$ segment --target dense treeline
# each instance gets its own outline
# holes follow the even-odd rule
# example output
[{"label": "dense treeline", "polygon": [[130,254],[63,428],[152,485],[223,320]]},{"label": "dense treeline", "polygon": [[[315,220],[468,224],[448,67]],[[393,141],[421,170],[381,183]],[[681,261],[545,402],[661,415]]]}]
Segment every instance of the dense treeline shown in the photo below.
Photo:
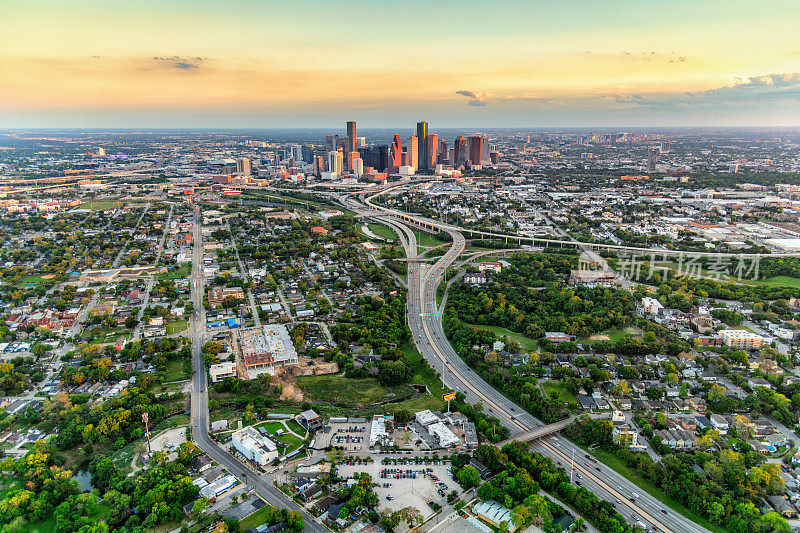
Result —
[{"label": "dense treeline", "polygon": [[[405,324],[405,298],[402,293],[384,299],[366,296],[359,297],[356,301],[356,308],[351,316],[343,317],[343,321],[331,328],[331,333],[341,350],[332,351],[327,357],[335,360],[350,377],[364,377],[369,375],[371,368],[377,367],[379,381],[384,387],[406,383],[413,374],[413,370],[403,357],[401,347],[410,337],[409,329]],[[368,363],[362,366],[356,365],[349,348],[351,343],[355,343],[365,350],[371,350],[382,358],[378,363]]]},{"label": "dense treeline", "polygon": [[776,276],[787,276],[795,278],[800,278],[800,258],[794,257],[762,257],[760,261],[758,274],[760,279]]},{"label": "dense treeline", "polygon": [[492,344],[496,338],[493,332],[481,330],[465,324],[460,320],[457,311],[448,306],[444,319],[444,330],[454,349],[467,362],[471,369],[482,377],[490,384],[533,414],[546,422],[552,422],[566,417],[566,412],[562,403],[556,398],[546,396],[538,386],[534,376],[524,375],[520,368],[506,368],[497,359],[488,358],[479,348],[481,344]]},{"label": "dense treeline", "polygon": [[[764,515],[759,511],[760,500],[768,494],[782,492],[784,486],[781,477],[780,465],[776,463],[765,463],[765,457],[752,450],[737,452],[724,447],[720,452],[669,453],[659,462],[653,462],[649,455],[628,450],[611,444],[611,423],[606,420],[582,420],[567,428],[566,435],[582,445],[597,444],[620,459],[629,467],[652,483],[674,500],[705,517],[712,522],[736,533],[786,532],[790,530],[785,520],[775,512]],[[701,466],[703,473],[695,472],[694,466]]]},{"label": "dense treeline", "polygon": [[[800,297],[800,288],[786,287],[774,285],[752,285],[741,283],[723,281],[686,275],[677,276],[674,271],[655,270],[651,273],[647,263],[641,265],[639,281],[659,288],[659,299],[664,299],[669,307],[677,308],[683,311],[688,311],[692,306],[697,304],[697,298],[708,298],[749,302],[762,302],[768,300],[776,300]],[[742,279],[746,280],[752,277],[752,273],[742,272]],[[735,270],[737,265],[733,264],[730,275],[737,275]],[[782,269],[781,262],[776,262],[773,267]]]},{"label": "dense treeline", "polygon": [[153,467],[135,477],[122,476],[108,458],[97,459],[89,467],[95,492],[81,494],[77,480],[72,479],[72,472],[60,465],[50,452],[51,441],[39,441],[26,456],[15,461],[9,458],[0,463],[0,470],[13,482],[18,482],[19,487],[8,490],[0,501],[0,522],[16,526],[8,531],[22,531],[27,524],[35,524],[55,516],[55,533],[96,533],[121,532],[138,533],[162,523],[179,520],[184,516],[181,507],[197,495],[198,489],[187,474],[187,464],[197,451],[192,443],[182,443],[176,462],[166,462],[163,452],[154,453]]},{"label": "dense treeline", "polygon": [[509,429],[500,422],[497,418],[484,413],[482,405],[472,405],[466,402],[464,393],[459,392],[456,396],[456,400],[452,401],[451,409],[460,412],[476,425],[476,429],[479,434],[487,440],[494,442],[499,442],[509,437]]},{"label": "dense treeline", "polygon": [[[576,510],[603,533],[624,533],[636,531],[615,509],[611,502],[601,500],[593,493],[582,487],[577,487],[569,483],[569,476],[564,469],[556,466],[551,458],[530,452],[526,444],[514,442],[505,446],[501,450],[493,446],[480,446],[474,455],[495,474],[499,474],[499,481],[494,481],[479,490],[479,495],[483,498],[499,499],[500,503],[515,504],[514,513],[518,514],[524,510],[519,508],[519,504],[526,508],[525,499],[517,500],[522,496],[538,491],[539,487],[545,491],[553,494]],[[531,509],[524,509],[531,514]]]},{"label": "dense treeline", "polygon": [[587,337],[591,334],[613,328],[623,328],[635,311],[635,305],[629,293],[607,288],[568,287],[562,281],[576,262],[575,257],[544,254],[517,254],[510,259],[512,266],[494,275],[494,281],[488,285],[474,287],[461,283],[453,284],[448,299],[448,307],[455,309],[463,320],[469,323],[504,327],[532,338],[542,338],[546,331],[562,331],[578,337]]}]

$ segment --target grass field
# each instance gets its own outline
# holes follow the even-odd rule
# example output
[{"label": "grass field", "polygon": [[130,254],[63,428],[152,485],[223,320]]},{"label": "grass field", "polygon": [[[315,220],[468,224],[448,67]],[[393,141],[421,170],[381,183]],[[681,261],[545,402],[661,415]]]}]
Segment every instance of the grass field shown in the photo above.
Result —
[{"label": "grass field", "polygon": [[36,285],[40,285],[45,283],[49,280],[44,279],[41,275],[31,275],[23,277],[20,281],[20,286]]},{"label": "grass field", "polygon": [[389,388],[381,386],[375,378],[354,379],[338,375],[322,375],[320,376],[306,376],[298,378],[298,385],[303,392],[307,401],[325,403],[329,403],[335,406],[344,407],[365,407],[378,402],[410,394],[414,391],[411,387],[404,385]]},{"label": "grass field", "polygon": [[307,432],[297,421],[290,419],[286,421],[286,425],[293,431],[297,434],[301,436],[306,436]]},{"label": "grass field", "polygon": [[248,528],[254,528],[262,525],[271,513],[268,504],[257,511],[246,517],[239,522],[240,527],[240,531],[247,531]]},{"label": "grass field", "polygon": [[411,379],[411,383],[426,385],[431,393],[431,397],[424,396],[413,400],[407,400],[407,402],[412,402],[419,403],[419,400],[424,400],[435,407],[425,407],[431,409],[440,409],[445,403],[440,399],[445,392],[450,392],[450,390],[445,388],[436,373],[424,360],[415,347],[408,342],[401,347],[405,358],[415,371]]},{"label": "grass field", "polygon": [[189,324],[188,320],[182,320],[178,321],[174,321],[167,324],[166,329],[167,335],[181,332],[188,329]]},{"label": "grass field", "polygon": [[416,236],[417,240],[417,244],[423,246],[437,246],[445,243],[435,238],[431,235],[425,232],[415,231]]},{"label": "grass field", "polygon": [[399,240],[397,233],[392,229],[387,226],[380,224],[369,224],[368,226],[369,230],[373,232],[376,235],[390,241],[395,241]]},{"label": "grass field", "polygon": [[619,459],[615,456],[601,449],[592,452],[596,458],[606,465],[613,469],[640,488],[648,493],[661,503],[685,517],[715,533],[726,533],[725,529],[712,523],[703,517],[667,496],[657,487],[641,476],[634,470],[628,467]]},{"label": "grass field", "polygon": [[285,449],[283,453],[287,454],[293,451],[298,448],[302,445],[302,440],[290,433],[286,433],[276,439],[288,444],[289,446]]},{"label": "grass field", "polygon": [[93,201],[81,204],[79,207],[81,209],[90,209],[95,211],[102,210],[122,208],[123,206],[121,202],[117,200],[101,200],[97,201]]},{"label": "grass field", "polygon": [[182,278],[190,275],[191,271],[191,264],[183,264],[178,268],[156,276],[154,277],[158,280],[164,280],[169,279]]},{"label": "grass field", "polygon": [[[756,280],[750,279],[745,276],[740,280],[734,275],[726,273],[717,276],[715,272],[705,269],[699,269],[696,273],[701,276],[712,278],[719,278],[719,281],[739,283],[749,285],[765,285],[791,287],[796,288],[800,288],[800,279],[787,276],[775,276],[763,279]],[[679,266],[677,263],[665,263],[664,266],[668,266],[674,270],[677,270]],[[736,265],[733,265],[731,269],[732,274]],[[684,272],[687,268],[684,264],[683,268]]]},{"label": "grass field", "polygon": [[535,351],[537,348],[537,341],[526,336],[501,327],[480,325],[472,325],[472,326],[482,330],[491,331],[495,333],[500,338],[504,336],[508,337],[509,340],[513,340],[519,343],[522,348],[527,351]]},{"label": "grass field", "polygon": [[174,361],[169,361],[166,366],[165,376],[164,381],[168,382],[176,381],[186,379],[190,378],[184,371],[184,362],[181,360],[176,360]]},{"label": "grass field", "polygon": [[562,383],[550,381],[544,381],[541,385],[546,394],[549,396],[551,392],[556,392],[559,396],[561,402],[575,404],[577,403],[577,399]]},{"label": "grass field", "polygon": [[787,276],[774,276],[760,281],[763,283],[774,285],[779,285],[797,288],[800,288],[800,278],[795,278]]}]

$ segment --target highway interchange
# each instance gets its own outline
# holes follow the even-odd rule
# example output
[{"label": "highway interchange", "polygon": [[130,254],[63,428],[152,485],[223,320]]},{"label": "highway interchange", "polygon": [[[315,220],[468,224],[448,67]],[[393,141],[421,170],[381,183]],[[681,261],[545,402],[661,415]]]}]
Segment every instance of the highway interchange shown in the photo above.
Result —
[{"label": "highway interchange", "polygon": [[[441,376],[444,385],[455,391],[463,392],[470,403],[482,402],[485,412],[495,417],[509,430],[512,438],[541,426],[542,422],[513,402],[474,373],[452,347],[443,332],[442,317],[437,307],[436,291],[446,271],[465,250],[465,239],[461,231],[442,224],[440,228],[450,234],[452,243],[446,254],[432,265],[409,261],[408,284],[408,322],[417,349]],[[568,469],[574,468],[574,482],[586,487],[600,498],[613,502],[617,510],[631,523],[637,523],[652,531],[654,525],[660,531],[680,533],[706,532],[707,530],[665,506],[609,467],[587,459],[583,450],[562,436],[550,436],[530,443],[532,450],[552,458]],[[365,199],[366,205],[349,198],[344,199],[346,206],[360,214],[370,216],[392,227],[399,236],[408,258],[417,258],[417,245],[413,229],[409,226],[409,218],[424,227],[440,223],[420,217],[406,217],[402,221],[392,216],[391,210],[386,210],[369,202],[375,195]],[[375,216],[375,207],[386,214]]]},{"label": "highway interchange", "polygon": [[[460,229],[439,222],[405,214],[399,219],[396,212],[374,205],[366,198],[364,204],[351,196],[338,197],[344,205],[360,215],[372,218],[393,228],[398,235],[409,259],[417,258],[417,242],[413,227],[417,224],[428,229],[435,227],[450,234],[452,242],[446,253],[431,265],[421,262],[409,261],[407,316],[414,343],[422,355],[441,376],[444,385],[454,391],[463,392],[470,403],[481,403],[487,413],[499,419],[514,438],[544,424],[477,376],[454,350],[444,334],[441,314],[437,308],[436,291],[446,271],[465,250],[466,240]],[[616,508],[629,522],[644,525],[647,529],[678,533],[691,533],[708,531],[664,505],[610,468],[586,458],[583,450],[562,436],[551,436],[529,443],[532,450],[552,458],[574,474],[574,482],[586,487],[600,498],[613,502]],[[192,265],[191,286],[195,312],[191,328],[193,367],[191,411],[192,436],[198,446],[243,482],[251,486],[267,503],[302,512],[308,531],[326,531],[325,527],[262,477],[258,476],[237,459],[218,446],[209,436],[207,377],[202,351],[205,331],[205,311],[202,303],[204,290],[201,218],[198,206],[194,206],[194,255]]]}]

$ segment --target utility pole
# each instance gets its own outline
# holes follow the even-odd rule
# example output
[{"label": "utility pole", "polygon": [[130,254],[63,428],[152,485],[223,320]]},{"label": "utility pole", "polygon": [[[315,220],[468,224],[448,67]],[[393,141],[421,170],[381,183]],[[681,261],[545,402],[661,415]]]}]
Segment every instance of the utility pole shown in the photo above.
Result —
[{"label": "utility pole", "polygon": [[145,430],[148,446],[148,455],[152,455],[151,448],[150,438],[149,425],[149,417],[147,412],[142,413],[142,419],[145,425]]},{"label": "utility pole", "polygon": [[574,465],[574,460],[575,450],[573,449],[571,464],[570,473],[570,483],[571,485],[573,481]]}]

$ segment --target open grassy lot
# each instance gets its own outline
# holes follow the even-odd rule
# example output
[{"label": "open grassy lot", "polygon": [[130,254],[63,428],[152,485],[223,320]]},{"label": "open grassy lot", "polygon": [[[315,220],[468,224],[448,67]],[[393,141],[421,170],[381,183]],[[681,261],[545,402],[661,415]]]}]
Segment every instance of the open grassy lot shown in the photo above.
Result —
[{"label": "open grassy lot", "polygon": [[537,341],[519,333],[514,332],[505,328],[495,326],[473,325],[472,326],[479,329],[493,332],[500,338],[504,336],[508,337],[509,340],[513,340],[519,343],[522,348],[527,351],[535,351],[537,347]]},{"label": "open grassy lot", "polygon": [[188,320],[181,320],[177,321],[174,321],[167,324],[166,329],[167,335],[181,332],[187,329],[189,324]]},{"label": "open grassy lot", "polygon": [[291,419],[286,420],[286,425],[293,431],[297,434],[301,436],[306,436],[307,432],[299,423]]},{"label": "open grassy lot", "polygon": [[396,407],[406,409],[412,412],[426,409],[437,410],[442,408],[445,405],[441,398],[444,393],[450,392],[450,389],[444,387],[437,373],[427,364],[414,346],[407,342],[401,347],[405,358],[409,365],[414,369],[414,373],[410,381],[411,383],[421,385],[426,385],[431,394],[407,400],[396,405]]},{"label": "open grassy lot", "polygon": [[30,275],[22,278],[19,282],[20,286],[39,285],[46,283],[48,280],[43,278],[43,275]]},{"label": "open grassy lot", "polygon": [[185,372],[184,365],[184,361],[180,360],[173,361],[169,361],[166,366],[165,376],[164,381],[169,382],[187,379],[191,376]]},{"label": "open grassy lot", "polygon": [[339,375],[322,375],[320,376],[306,376],[298,378],[298,385],[304,393],[306,400],[311,402],[328,403],[334,406],[345,407],[365,407],[375,403],[411,394],[415,391],[407,385],[402,385],[394,387],[384,387],[378,383],[377,379],[372,378],[354,379]]},{"label": "open grassy lot", "polygon": [[289,433],[286,433],[276,439],[280,441],[288,444],[289,446],[285,449],[283,453],[287,454],[293,451],[301,446],[303,441],[294,435]]},{"label": "open grassy lot", "polygon": [[800,278],[795,278],[788,276],[775,276],[759,281],[762,283],[773,285],[778,285],[792,287],[796,288],[800,288]]},{"label": "open grassy lot", "polygon": [[592,452],[596,458],[603,463],[616,471],[635,484],[641,489],[647,492],[657,500],[666,506],[687,518],[715,533],[726,533],[725,529],[712,523],[703,517],[667,496],[658,488],[640,475],[634,470],[630,468],[615,456],[601,449],[598,449]]},{"label": "open grassy lot", "polygon": [[247,531],[248,528],[254,528],[259,526],[263,524],[270,513],[270,510],[268,506],[265,506],[241,520],[239,523],[240,527],[240,531]]},{"label": "open grassy lot", "polygon": [[395,241],[399,240],[397,233],[392,229],[387,226],[380,224],[369,224],[368,226],[369,230],[373,232],[376,235],[390,241]]},{"label": "open grassy lot", "polygon": [[577,403],[577,399],[574,394],[569,391],[561,382],[547,381],[540,384],[545,393],[549,396],[551,392],[557,393],[561,401],[565,403],[575,404]]},{"label": "open grassy lot", "polygon": [[[604,331],[598,335],[607,335],[610,341],[616,342],[623,337],[630,334],[633,335],[641,335],[641,332],[637,328],[633,327],[629,327],[622,329],[613,329]],[[586,338],[583,339],[579,339],[578,342],[584,344],[591,344],[599,341]]]},{"label": "open grassy lot", "polygon": [[173,279],[187,277],[191,272],[191,264],[183,264],[178,268],[167,272],[154,277],[159,280]]},{"label": "open grassy lot", "polygon": [[417,237],[417,244],[423,246],[436,246],[440,245],[444,243],[428,233],[418,231],[414,233],[416,233]]},{"label": "open grassy lot", "polygon": [[123,206],[122,202],[118,200],[99,200],[97,201],[92,201],[84,203],[79,206],[80,209],[90,209],[95,211],[102,210],[115,209],[122,208]]}]

